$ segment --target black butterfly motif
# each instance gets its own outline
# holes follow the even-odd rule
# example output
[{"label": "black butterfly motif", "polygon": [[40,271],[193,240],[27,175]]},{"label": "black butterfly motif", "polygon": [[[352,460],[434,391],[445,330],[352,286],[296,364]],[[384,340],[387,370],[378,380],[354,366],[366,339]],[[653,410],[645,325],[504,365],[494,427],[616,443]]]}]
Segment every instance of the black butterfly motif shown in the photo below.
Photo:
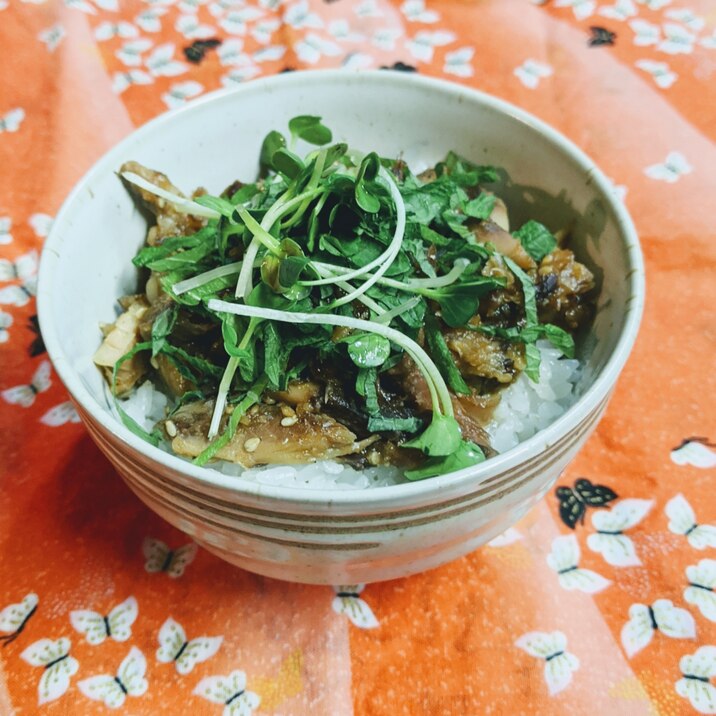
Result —
[{"label": "black butterfly motif", "polygon": [[285,67],[279,71],[279,74],[283,73],[287,73],[296,71],[295,68],[287,66],[288,67]]},{"label": "black butterfly motif", "polygon": [[414,66],[406,64],[400,61],[399,61],[390,66],[381,66],[380,69],[387,70],[393,70],[405,72],[417,72],[417,68]]},{"label": "black butterfly motif", "polygon": [[187,60],[195,64],[199,64],[204,59],[206,52],[219,46],[223,42],[219,39],[213,38],[212,39],[200,40],[196,40],[190,45],[182,49],[185,55]]},{"label": "black butterfly motif", "polygon": [[37,315],[32,315],[28,321],[28,326],[30,330],[34,335],[34,338],[29,348],[29,353],[32,358],[45,353],[46,349],[41,334],[40,335],[39,323]]},{"label": "black butterfly motif", "polygon": [[698,436],[692,436],[683,439],[680,444],[672,449],[672,451],[678,450],[683,447],[689,443],[694,442],[699,443],[707,447],[716,448],[716,444],[711,442],[708,437]]},{"label": "black butterfly motif", "polygon": [[585,478],[576,479],[574,488],[558,486],[555,491],[559,504],[559,512],[562,520],[570,529],[574,529],[577,523],[584,524],[584,518],[588,507],[597,508],[604,507],[619,496],[612,489],[603,485],[595,485]]},{"label": "black butterfly motif", "polygon": [[615,32],[611,31],[606,28],[598,26],[590,26],[589,31],[590,29],[591,36],[588,41],[588,47],[611,46],[615,45],[615,40],[617,36]]}]

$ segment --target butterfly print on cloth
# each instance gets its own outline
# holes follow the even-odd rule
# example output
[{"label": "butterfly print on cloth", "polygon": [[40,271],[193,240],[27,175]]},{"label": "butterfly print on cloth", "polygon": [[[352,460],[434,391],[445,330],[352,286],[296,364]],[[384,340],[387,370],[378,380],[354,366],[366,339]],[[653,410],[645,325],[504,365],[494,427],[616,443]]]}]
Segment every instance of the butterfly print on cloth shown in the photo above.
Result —
[{"label": "butterfly print on cloth", "polygon": [[657,631],[671,638],[695,638],[696,631],[694,619],[689,612],[684,609],[675,607],[671,601],[666,599],[658,599],[652,605],[634,604],[629,608],[629,619],[622,629],[621,634],[621,641],[629,659],[643,649],[651,642]]},{"label": "butterfly print on cloth", "polygon": [[716,467],[716,444],[705,437],[687,437],[680,444],[671,451],[670,455],[672,462],[678,465],[689,465],[705,469]]},{"label": "butterfly print on cloth", "polygon": [[675,691],[681,696],[688,699],[695,710],[702,714],[716,714],[716,688],[709,680],[716,675],[716,646],[707,645],[700,648],[693,654],[683,656],[678,664],[683,677],[675,683]]},{"label": "butterfly print on cloth", "polygon": [[199,64],[204,58],[208,50],[214,49],[220,46],[222,41],[216,38],[210,39],[202,39],[196,40],[190,45],[182,49],[187,60],[194,64]]},{"label": "butterfly print on cloth", "polygon": [[5,646],[17,639],[24,630],[30,620],[37,610],[39,599],[37,594],[30,592],[19,603],[11,604],[0,611],[0,632],[6,632],[0,636],[0,640]]},{"label": "butterfly print on cloth", "polygon": [[21,654],[21,658],[32,666],[43,667],[43,672],[38,685],[38,704],[40,705],[56,700],[64,694],[69,687],[71,678],[79,669],[79,662],[70,655],[71,641],[64,637],[55,641],[48,639],[41,639],[27,647]]},{"label": "butterfly print on cloth", "polygon": [[190,543],[175,550],[170,550],[164,542],[151,538],[145,538],[142,547],[143,554],[146,559],[145,564],[145,570],[150,573],[166,572],[168,576],[175,579],[183,575],[186,568],[195,558],[199,547],[194,543]]},{"label": "butterfly print on cloth", "polygon": [[697,607],[705,618],[716,623],[716,567],[716,560],[710,559],[703,559],[696,565],[686,567],[686,576],[688,580],[688,585],[685,589],[683,595],[686,602]]},{"label": "butterfly print on cloth", "polygon": [[223,642],[223,637],[210,637],[202,636],[189,641],[182,626],[172,618],[168,618],[162,626],[158,635],[158,639],[160,646],[156,653],[157,660],[162,663],[174,663],[177,673],[185,675],[191,672],[196,664],[203,662],[215,655]]},{"label": "butterfly print on cloth", "polygon": [[77,685],[81,692],[90,699],[103,702],[106,707],[115,709],[123,706],[127,696],[138,697],[143,695],[148,690],[148,683],[145,677],[147,664],[144,654],[136,647],[132,647],[120,665],[116,675],[98,675],[79,681]]},{"label": "butterfly print on cloth", "polygon": [[665,505],[665,514],[669,519],[668,528],[672,533],[684,535],[692,547],[701,550],[711,547],[716,547],[716,526],[698,524],[693,510],[691,506],[682,494],[678,494]]},{"label": "butterfly print on cloth", "polygon": [[41,423],[51,427],[58,427],[66,424],[79,423],[80,418],[73,404],[69,400],[57,405],[49,410],[39,419]]},{"label": "butterfly print on cloth", "polygon": [[587,545],[590,550],[602,554],[606,562],[613,566],[623,567],[638,566],[641,562],[635,551],[634,545],[630,537],[624,534],[625,530],[632,528],[642,521],[654,505],[654,500],[632,499],[623,499],[610,509],[596,512],[592,515],[591,522],[596,532],[587,536]]},{"label": "butterfly print on cloth", "polygon": [[563,690],[571,683],[574,672],[578,670],[580,663],[578,658],[567,651],[567,640],[565,635],[559,631],[549,633],[541,632],[530,632],[523,635],[516,640],[515,645],[534,657],[544,660],[544,678],[551,697]]},{"label": "butterfly print on cloth", "polygon": [[555,493],[559,502],[559,514],[564,524],[573,530],[578,522],[583,525],[586,512],[588,508],[599,508],[604,507],[617,498],[617,494],[609,487],[602,485],[595,485],[584,477],[576,480],[573,488],[562,486],[556,488]]},{"label": "butterfly print on cloth", "polygon": [[334,586],[335,597],[333,598],[332,605],[334,612],[345,615],[356,626],[365,629],[369,629],[378,627],[379,623],[372,611],[370,607],[360,596],[365,587],[365,584],[356,584],[352,585],[346,585]]},{"label": "butterfly print on cloth", "polygon": [[106,616],[90,610],[75,610],[70,613],[70,621],[75,630],[85,635],[86,641],[93,645],[101,644],[107,637],[119,642],[127,641],[131,635],[131,627],[138,615],[138,606],[135,598],[131,596],[110,611]]},{"label": "butterfly print on cloth", "polygon": [[575,535],[565,535],[553,539],[551,551],[546,559],[550,568],[556,572],[560,586],[568,591],[577,590],[591,594],[599,592],[606,588],[612,582],[591,570],[579,568],[578,563],[581,555],[579,545]]},{"label": "butterfly print on cloth", "polygon": [[47,391],[51,385],[50,373],[51,373],[50,365],[48,361],[42,361],[34,374],[30,384],[17,386],[4,390],[0,394],[5,402],[27,408],[34,404],[36,396],[40,393]]},{"label": "butterfly print on cloth", "polygon": [[611,31],[606,28],[598,26],[590,26],[590,37],[588,41],[588,47],[614,46],[617,35],[615,32]]},{"label": "butterfly print on cloth", "polygon": [[224,705],[222,716],[249,716],[260,706],[260,696],[246,689],[246,676],[244,672],[238,670],[232,672],[227,676],[210,676],[201,680],[194,689],[193,693],[214,703]]},{"label": "butterfly print on cloth", "polygon": [[9,339],[10,335],[8,330],[13,323],[14,319],[11,315],[0,310],[0,343],[6,343]]}]

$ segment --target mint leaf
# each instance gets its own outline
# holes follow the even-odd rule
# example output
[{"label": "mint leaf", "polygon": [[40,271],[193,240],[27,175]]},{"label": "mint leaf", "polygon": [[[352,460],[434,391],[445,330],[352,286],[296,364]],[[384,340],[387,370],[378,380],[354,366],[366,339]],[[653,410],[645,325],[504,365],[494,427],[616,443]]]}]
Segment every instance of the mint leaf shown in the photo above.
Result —
[{"label": "mint leaf", "polygon": [[531,220],[526,223],[517,231],[512,234],[519,239],[524,249],[536,262],[540,262],[546,255],[550,253],[557,247],[557,243],[556,239],[550,231],[542,224],[533,220]]},{"label": "mint leaf", "polygon": [[405,475],[407,479],[414,481],[454,472],[483,462],[486,458],[481,448],[471,441],[462,440],[457,449],[451,454],[445,457],[433,458],[429,459],[419,468],[407,471]]},{"label": "mint leaf", "polygon": [[482,220],[485,220],[489,218],[495,206],[496,201],[496,197],[491,194],[483,193],[466,203],[464,207],[464,213],[468,216]]}]

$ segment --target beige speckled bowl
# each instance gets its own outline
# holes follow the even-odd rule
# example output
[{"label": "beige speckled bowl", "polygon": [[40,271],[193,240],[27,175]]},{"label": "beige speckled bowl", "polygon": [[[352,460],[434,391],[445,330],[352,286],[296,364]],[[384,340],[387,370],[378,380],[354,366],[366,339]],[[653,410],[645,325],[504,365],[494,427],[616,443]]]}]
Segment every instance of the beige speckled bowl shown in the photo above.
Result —
[{"label": "beige speckled bowl", "polygon": [[[399,577],[434,567],[479,547],[522,517],[547,491],[596,426],[635,339],[643,306],[644,282],[642,258],[632,222],[606,178],[584,154],[562,136],[527,113],[491,97],[456,85],[398,73],[332,71],[290,74],[252,82],[234,91],[212,94],[180,110],[163,115],[130,135],[102,158],[72,191],[58,216],[42,253],[38,302],[42,332],[52,362],[69,391],[90,434],[133,491],[156,512],[212,552],[243,568],[282,579],[312,583],[360,583]],[[501,190],[516,225],[531,216],[555,228],[572,224],[579,256],[597,270],[602,286],[597,317],[579,352],[585,366],[579,401],[556,422],[516,448],[476,467],[416,483],[372,489],[329,492],[272,487],[197,467],[144,443],[119,423],[108,408],[102,381],[90,358],[100,341],[99,324],[113,318],[117,296],[135,291],[137,277],[130,260],[145,239],[146,223],[114,173],[124,160],[134,159],[167,172],[180,187],[202,186],[217,192],[234,179],[255,177],[260,142],[268,129],[284,127],[291,116],[308,113],[322,115],[339,140],[388,155],[401,154],[419,169],[440,159],[450,148],[475,161],[504,167],[509,176]]]}]

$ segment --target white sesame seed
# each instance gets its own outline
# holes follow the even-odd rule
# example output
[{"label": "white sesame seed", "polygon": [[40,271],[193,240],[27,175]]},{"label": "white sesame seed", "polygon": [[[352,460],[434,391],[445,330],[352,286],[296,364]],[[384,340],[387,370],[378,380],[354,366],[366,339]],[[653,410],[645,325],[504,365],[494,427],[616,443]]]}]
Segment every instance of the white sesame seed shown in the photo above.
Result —
[{"label": "white sesame seed", "polygon": [[280,421],[281,426],[288,427],[294,425],[298,422],[298,417],[294,415],[293,416],[289,416],[282,418],[281,423]]},{"label": "white sesame seed", "polygon": [[262,439],[258,437],[253,437],[248,439],[244,443],[244,450],[250,453],[255,451],[258,447]]},{"label": "white sesame seed", "polygon": [[173,421],[167,420],[165,424],[166,431],[169,436],[173,438],[177,435],[177,427]]}]

